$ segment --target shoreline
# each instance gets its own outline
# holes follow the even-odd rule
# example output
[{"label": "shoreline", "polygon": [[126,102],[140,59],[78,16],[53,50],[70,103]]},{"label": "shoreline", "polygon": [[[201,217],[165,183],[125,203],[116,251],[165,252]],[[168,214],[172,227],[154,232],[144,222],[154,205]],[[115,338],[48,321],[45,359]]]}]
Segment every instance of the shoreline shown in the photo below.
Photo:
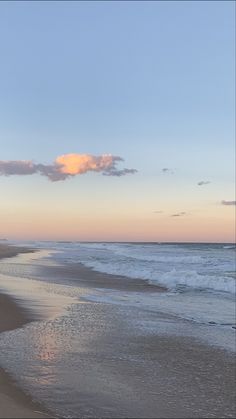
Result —
[{"label": "shoreline", "polygon": [[109,289],[114,290],[130,292],[155,293],[164,293],[168,291],[166,287],[159,285],[155,285],[150,283],[146,280],[138,278],[133,278],[125,276],[115,274],[111,274],[103,272],[98,271],[90,267],[88,267],[79,262],[74,263],[60,264],[53,266],[46,266],[46,272],[55,278],[66,278],[72,282],[74,281],[81,286],[87,288]]},{"label": "shoreline", "polygon": [[15,245],[4,244],[0,243],[0,259],[8,258],[16,256],[19,254],[24,253],[33,253],[37,251],[37,249],[28,248],[24,247],[15,246]]},{"label": "shoreline", "polygon": [[[225,417],[235,417],[235,405],[233,400],[234,370],[233,356],[226,351],[203,342],[186,334],[186,329],[193,327],[187,321],[174,318],[164,313],[145,310],[140,310],[138,306],[101,303],[97,303],[82,297],[83,303],[74,304],[72,312],[73,333],[65,327],[60,328],[60,340],[55,348],[55,341],[51,341],[51,329],[43,326],[41,333],[44,341],[48,331],[49,346],[45,345],[47,355],[65,349],[64,343],[72,339],[77,354],[72,363],[67,365],[67,384],[66,388],[73,394],[75,381],[79,404],[76,413],[73,417],[111,417],[144,418]],[[6,372],[0,369],[0,418],[43,418],[53,416],[43,412],[44,408],[22,391]],[[47,266],[35,264],[41,268],[35,271],[36,277],[55,279],[58,285],[63,280],[74,282],[90,289],[102,288],[106,289],[111,279],[110,275],[97,272],[78,264]],[[5,330],[12,330],[33,320],[29,305],[18,306],[17,300],[0,291],[0,320],[8,309],[10,314]],[[118,276],[112,277],[112,290],[153,291],[152,286],[147,284],[142,285],[135,279],[126,287],[126,279]],[[12,358],[13,362],[20,348],[27,348],[28,343],[21,345],[16,337]],[[53,403],[48,404],[52,412],[57,412],[59,399],[55,398]],[[43,386],[44,391],[39,398],[47,404],[47,396]],[[180,330],[184,328],[184,334],[172,334],[171,330]],[[1,300],[10,305],[5,310]],[[155,333],[152,333],[152,322],[155,322]],[[29,357],[25,357],[25,361],[27,366]],[[66,417],[68,411],[61,413]],[[84,377],[81,381],[78,377]]]},{"label": "shoreline", "polygon": [[[44,418],[51,417],[45,412],[43,412],[42,406],[38,403],[34,402],[29,395],[27,395],[7,373],[4,369],[0,367],[0,418]],[[32,317],[29,310],[18,305],[14,299],[0,290],[0,333],[5,332],[19,328],[32,321]],[[18,255],[20,253],[30,253],[35,251],[35,250],[0,244],[0,259],[13,257]]]}]

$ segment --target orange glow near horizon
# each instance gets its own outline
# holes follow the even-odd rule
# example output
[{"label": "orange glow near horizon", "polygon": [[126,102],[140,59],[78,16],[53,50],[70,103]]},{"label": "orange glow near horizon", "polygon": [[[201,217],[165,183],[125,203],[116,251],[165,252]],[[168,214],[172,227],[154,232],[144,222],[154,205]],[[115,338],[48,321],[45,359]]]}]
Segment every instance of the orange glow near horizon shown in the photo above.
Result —
[{"label": "orange glow near horizon", "polygon": [[[97,241],[143,241],[166,242],[170,241],[179,242],[183,241],[202,242],[235,242],[235,206],[223,205],[217,197],[221,194],[217,190],[210,196],[203,191],[198,191],[194,194],[187,190],[184,195],[180,196],[177,189],[167,185],[159,186],[159,196],[155,192],[155,187],[149,184],[145,189],[141,182],[143,178],[136,176],[127,182],[125,178],[115,180],[108,177],[97,178],[92,174],[82,178],[81,182],[77,179],[72,179],[68,182],[46,183],[44,179],[39,179],[36,189],[34,177],[26,177],[24,184],[20,179],[16,182],[13,178],[5,179],[4,199],[2,199],[0,210],[0,238],[7,238],[11,239]],[[229,192],[220,195],[229,198],[234,195]],[[201,202],[197,193],[201,193]]]},{"label": "orange glow near horizon", "polygon": [[67,240],[90,241],[168,241],[219,242],[235,242],[235,221],[233,211],[231,217],[226,217],[225,211],[221,214],[213,216],[209,214],[204,216],[175,217],[163,216],[157,217],[153,215],[146,217],[136,214],[135,216],[125,215],[117,217],[106,215],[99,215],[71,214],[69,218],[59,211],[56,213],[51,213],[46,217],[40,212],[28,215],[22,215],[21,219],[17,221],[17,217],[8,217],[1,229],[1,237],[13,239]]}]

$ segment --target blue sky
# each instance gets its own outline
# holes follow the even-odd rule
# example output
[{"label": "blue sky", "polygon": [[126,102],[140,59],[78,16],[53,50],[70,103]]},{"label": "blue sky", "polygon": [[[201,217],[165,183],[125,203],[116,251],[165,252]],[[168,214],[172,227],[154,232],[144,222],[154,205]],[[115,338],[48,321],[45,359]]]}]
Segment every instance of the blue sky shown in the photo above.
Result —
[{"label": "blue sky", "polygon": [[[233,199],[234,187],[234,58],[235,41],[234,3],[230,1],[178,2],[58,2],[0,2],[0,52],[1,56],[0,77],[0,128],[1,160],[32,160],[42,163],[50,163],[59,155],[69,153],[87,153],[97,155],[108,153],[121,156],[125,159],[125,167],[137,168],[138,173],[118,179],[108,179],[98,175],[90,174],[55,185],[52,193],[58,193],[55,202],[59,202],[64,193],[68,202],[78,190],[85,205],[104,205],[104,195],[110,203],[116,187],[116,194],[125,209],[130,208],[130,195],[140,210],[140,217],[161,205],[165,212],[171,200],[171,209],[176,204],[176,211],[181,206],[179,200],[180,194],[184,209],[204,208],[224,199]],[[52,192],[52,185],[38,176],[27,177],[0,178],[2,192],[7,198],[4,204],[6,208],[19,205],[16,189],[22,191],[24,209],[29,206],[27,195],[34,196],[36,186],[41,192],[41,199],[46,207]],[[212,184],[202,187],[200,196],[195,184],[201,180],[210,180]],[[173,169],[175,173],[164,176],[161,170],[165,167]],[[92,203],[87,196],[88,189],[92,195],[96,189],[97,198]],[[119,214],[114,214],[114,223],[119,222]],[[112,208],[107,204],[107,212]]]}]

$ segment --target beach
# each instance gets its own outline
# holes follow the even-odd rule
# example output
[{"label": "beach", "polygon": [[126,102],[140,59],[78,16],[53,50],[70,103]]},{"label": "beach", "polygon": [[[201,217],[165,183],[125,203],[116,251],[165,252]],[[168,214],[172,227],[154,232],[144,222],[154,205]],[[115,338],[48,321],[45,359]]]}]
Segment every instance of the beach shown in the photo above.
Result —
[{"label": "beach", "polygon": [[235,1],[4,1],[0,1],[1,64],[0,69],[0,142],[1,146],[0,167],[1,196],[0,215],[0,418],[115,419],[236,419],[236,349],[235,120]]},{"label": "beach", "polygon": [[[44,418],[49,416],[45,413],[41,412],[39,404],[33,403],[31,397],[26,395],[16,384],[2,368],[0,368],[0,418]],[[19,328],[31,320],[29,311],[18,306],[14,300],[7,295],[3,294],[0,294],[0,333]],[[23,252],[34,251],[16,247],[10,247],[6,245],[0,245],[0,259],[16,256],[18,253]]]},{"label": "beach", "polygon": [[[48,417],[46,414],[41,412],[41,407],[32,401],[31,397],[26,395],[9,376],[4,370],[0,368],[0,418],[43,418]],[[14,329],[23,326],[30,318],[27,312],[22,309],[10,298],[6,295],[0,294],[0,333],[5,331]]]},{"label": "beach", "polygon": [[[40,253],[28,254],[26,248],[13,248],[3,245],[0,249],[4,258],[3,272],[11,272],[12,276],[0,277],[0,289],[5,291],[0,295],[0,326],[2,334],[1,347],[8,354],[4,360],[8,372],[0,371],[0,417],[48,417],[46,412],[51,411],[53,415],[62,417],[115,418],[176,418],[235,417],[235,400],[234,396],[235,374],[234,353],[197,338],[210,334],[214,329],[207,325],[200,325],[142,304],[141,296],[153,298],[164,293],[165,289],[134,279],[127,283],[125,278],[94,271],[80,264],[64,264],[49,263],[47,259],[41,262]],[[21,277],[21,291],[17,287],[18,277]],[[31,288],[31,294],[23,293],[24,288]],[[5,294],[9,281],[9,295]],[[57,309],[51,310],[50,301]],[[22,250],[21,256],[13,257]],[[20,355],[20,363],[15,363]],[[41,316],[34,311],[36,307]],[[110,293],[114,299],[112,303]]]}]

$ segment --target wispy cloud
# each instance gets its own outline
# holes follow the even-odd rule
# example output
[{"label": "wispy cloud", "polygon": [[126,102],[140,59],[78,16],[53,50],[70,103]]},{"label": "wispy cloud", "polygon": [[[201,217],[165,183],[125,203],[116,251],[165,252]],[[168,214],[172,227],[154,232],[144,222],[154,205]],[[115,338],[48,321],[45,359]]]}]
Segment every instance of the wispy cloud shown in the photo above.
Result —
[{"label": "wispy cloud", "polygon": [[125,169],[118,170],[118,169],[104,171],[103,174],[103,175],[108,176],[114,176],[118,177],[123,176],[127,174],[133,174],[137,172],[137,170],[135,169],[129,169],[125,168]]},{"label": "wispy cloud", "polygon": [[116,164],[124,160],[119,156],[114,156],[109,154],[105,154],[100,156],[96,156],[88,154],[72,154],[59,155],[52,164],[47,165],[39,163],[34,163],[33,161],[25,160],[0,161],[0,175],[10,176],[13,175],[31,175],[37,173],[48,178],[51,181],[58,181],[67,179],[67,178],[86,173],[90,171],[95,172],[99,172],[107,176],[115,176],[120,177],[129,174],[133,174],[138,171],[135,169],[117,169]]},{"label": "wispy cloud", "polygon": [[166,167],[164,168],[162,168],[162,173],[167,174],[167,173],[172,174],[174,174],[174,170]]},{"label": "wispy cloud", "polygon": [[179,217],[183,216],[187,214],[186,212],[180,212],[178,213],[172,214],[171,217]]},{"label": "wispy cloud", "polygon": [[160,213],[159,214],[164,212],[160,210],[156,210],[152,212],[156,213]]},{"label": "wispy cloud", "polygon": [[200,186],[206,185],[212,183],[209,181],[200,181],[196,184]]},{"label": "wispy cloud", "polygon": [[222,205],[229,206],[235,206],[236,205],[236,201],[230,201],[222,200],[221,203]]},{"label": "wispy cloud", "polygon": [[0,161],[0,175],[4,175],[8,176],[13,175],[30,175],[36,173],[37,170],[36,170],[35,166],[32,161],[23,160],[21,161]]}]

